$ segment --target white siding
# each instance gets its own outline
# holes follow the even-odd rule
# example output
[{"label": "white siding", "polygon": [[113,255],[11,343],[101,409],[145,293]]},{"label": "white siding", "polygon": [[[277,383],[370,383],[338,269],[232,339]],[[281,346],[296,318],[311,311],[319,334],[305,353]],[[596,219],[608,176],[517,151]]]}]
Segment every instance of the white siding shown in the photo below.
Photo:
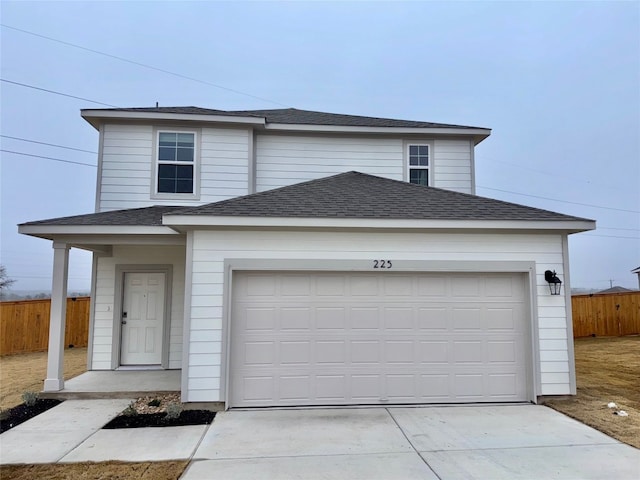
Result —
[{"label": "white siding", "polygon": [[153,164],[155,160],[153,156],[154,130],[153,126],[127,125],[105,125],[103,137],[102,170],[99,186],[100,190],[97,211],[144,207],[154,205],[198,205],[227,199],[248,193],[249,151],[250,130],[240,129],[202,128],[198,147],[200,151],[200,200],[155,199],[151,197],[155,181],[152,177]]},{"label": "white siding", "polygon": [[[256,188],[258,192],[353,170],[397,180],[406,180],[406,159],[403,138],[368,137],[258,135],[256,142]],[[467,139],[437,139],[429,141],[433,144],[433,153],[431,161],[433,172],[433,186],[465,193],[472,193],[471,142]]]},{"label": "white siding", "polygon": [[471,144],[469,140],[457,139],[459,140],[442,139],[434,140],[434,149],[432,162],[433,168],[433,186],[440,188],[471,194],[473,193],[472,187]]},{"label": "white siding", "polygon": [[111,370],[111,366],[114,325],[116,265],[169,264],[173,266],[172,278],[170,324],[169,368],[176,369],[181,368],[183,343],[182,339],[184,303],[184,288],[185,254],[184,246],[161,247],[157,246],[114,246],[112,257],[99,257],[96,275],[96,287],[94,303],[95,307],[95,313],[93,335],[93,347],[92,370]]},{"label": "white siding", "polygon": [[540,374],[541,382],[537,390],[537,395],[570,394],[565,296],[549,296],[544,270],[553,269],[563,276],[562,235],[458,234],[327,232],[212,232],[200,231],[194,233],[191,322],[187,401],[222,401],[220,386],[223,378],[221,359],[224,320],[223,309],[224,259],[281,259],[285,262],[294,259],[316,259],[325,261],[387,259],[398,261],[446,261],[535,262],[536,270],[537,311],[538,331],[532,335],[539,338],[533,349],[539,349],[540,361],[534,368]]},{"label": "white siding", "polygon": [[353,170],[403,181],[403,143],[401,139],[365,137],[359,138],[313,136],[258,135],[256,141],[256,191],[262,191],[328,176]]}]

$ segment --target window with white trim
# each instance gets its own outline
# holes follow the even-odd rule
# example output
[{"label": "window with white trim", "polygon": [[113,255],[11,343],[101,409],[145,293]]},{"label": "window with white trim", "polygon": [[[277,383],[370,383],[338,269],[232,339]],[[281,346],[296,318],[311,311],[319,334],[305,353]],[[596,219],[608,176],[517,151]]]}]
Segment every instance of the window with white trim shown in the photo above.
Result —
[{"label": "window with white trim", "polygon": [[157,173],[156,192],[160,194],[194,194],[196,153],[195,148],[195,133],[186,132],[159,131],[158,135],[157,154]]},{"label": "window with white trim", "polygon": [[409,182],[415,184],[429,186],[430,151],[430,144],[410,144],[408,147],[408,162]]}]

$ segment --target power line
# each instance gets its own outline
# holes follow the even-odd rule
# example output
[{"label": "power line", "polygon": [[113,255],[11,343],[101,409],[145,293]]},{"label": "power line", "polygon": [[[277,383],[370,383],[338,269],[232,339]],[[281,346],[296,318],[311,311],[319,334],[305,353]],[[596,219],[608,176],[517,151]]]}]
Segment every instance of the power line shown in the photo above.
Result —
[{"label": "power line", "polygon": [[40,34],[4,24],[0,24],[0,26],[31,35],[68,46],[86,51],[138,66],[160,72],[180,78],[192,81],[210,86],[230,92],[286,107],[289,106],[279,102],[250,94],[214,83],[192,77],[129,59],[93,49]]},{"label": "power line", "polygon": [[607,227],[603,227],[597,226],[598,230],[613,230],[632,231],[640,231],[640,229],[634,228],[623,228]]},{"label": "power line", "polygon": [[586,234],[585,232],[584,236],[599,237],[609,238],[628,239],[635,239],[640,240],[640,237],[632,237],[620,236],[606,235],[590,234]]},{"label": "power line", "polygon": [[586,206],[596,208],[618,211],[624,212],[635,213],[640,213],[640,211],[634,210],[620,209],[618,208],[601,206],[597,205],[574,202],[546,197],[534,195],[520,193],[506,190],[498,189],[477,185],[478,188],[482,188],[488,190],[496,191],[518,195],[529,197],[542,199],[554,201],[564,203],[576,205]]},{"label": "power line", "polygon": [[[550,176],[557,178],[557,173],[554,173],[536,169],[525,166],[499,160],[493,159],[488,157],[484,157],[480,158],[476,157],[481,161],[486,161],[499,163],[513,167],[545,175]],[[576,178],[581,181],[588,184],[593,186],[597,186],[608,189],[617,190],[618,187],[596,183],[595,185],[592,181],[584,178]],[[573,176],[571,180],[577,180]]]},{"label": "power line", "polygon": [[117,108],[117,106],[96,101],[89,99],[68,94],[35,86],[9,80],[0,78],[0,81],[20,86],[58,95],[85,101],[110,107]]},{"label": "power line", "polygon": [[97,154],[98,152],[81,149],[73,147],[66,146],[38,141],[16,137],[5,135],[0,135],[0,137],[15,140],[31,143],[38,144],[60,148],[93,154]]},{"label": "power line", "polygon": [[56,158],[25,153],[2,149],[0,149],[0,152],[2,152],[14,154],[24,156],[32,157],[67,163],[80,165],[93,167],[97,167],[97,165],[86,163],[67,160]]}]

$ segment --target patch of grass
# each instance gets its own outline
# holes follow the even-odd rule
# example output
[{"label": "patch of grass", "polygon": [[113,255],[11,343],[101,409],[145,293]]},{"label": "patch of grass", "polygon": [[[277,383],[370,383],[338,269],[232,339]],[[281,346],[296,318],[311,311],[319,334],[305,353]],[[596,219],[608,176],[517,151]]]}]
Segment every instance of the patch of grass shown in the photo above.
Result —
[{"label": "patch of grass", "polygon": [[[575,340],[575,350],[577,385],[577,395],[572,398],[545,400],[546,405],[625,443],[640,449],[640,336],[581,338]],[[608,402],[615,402],[620,410],[626,411],[629,417],[614,415],[615,410],[607,407]]]},{"label": "patch of grass", "polygon": [[21,480],[44,479],[67,480],[177,480],[181,476],[189,461],[147,462],[132,463],[126,462],[107,461],[109,462],[88,462],[69,464],[0,465],[0,479],[5,480]]},{"label": "patch of grass", "polygon": [[[5,356],[0,356],[0,408],[5,409],[19,405],[23,402],[21,396],[23,392],[28,391],[38,392],[42,390],[47,366],[47,352],[37,352],[35,353],[20,354]],[[64,359],[64,378],[67,380],[80,374],[86,372],[86,366],[87,348],[74,348],[65,350]]]}]

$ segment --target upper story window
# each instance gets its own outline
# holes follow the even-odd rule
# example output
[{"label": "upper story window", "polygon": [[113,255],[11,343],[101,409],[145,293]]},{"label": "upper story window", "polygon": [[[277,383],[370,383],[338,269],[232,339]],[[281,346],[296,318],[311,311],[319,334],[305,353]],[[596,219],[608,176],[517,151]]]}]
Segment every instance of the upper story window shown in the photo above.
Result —
[{"label": "upper story window", "polygon": [[195,133],[159,131],[158,135],[157,156],[157,194],[194,194],[196,153],[195,148]]},{"label": "upper story window", "polygon": [[430,144],[408,144],[408,175],[410,183],[428,186],[429,184],[430,154]]}]

